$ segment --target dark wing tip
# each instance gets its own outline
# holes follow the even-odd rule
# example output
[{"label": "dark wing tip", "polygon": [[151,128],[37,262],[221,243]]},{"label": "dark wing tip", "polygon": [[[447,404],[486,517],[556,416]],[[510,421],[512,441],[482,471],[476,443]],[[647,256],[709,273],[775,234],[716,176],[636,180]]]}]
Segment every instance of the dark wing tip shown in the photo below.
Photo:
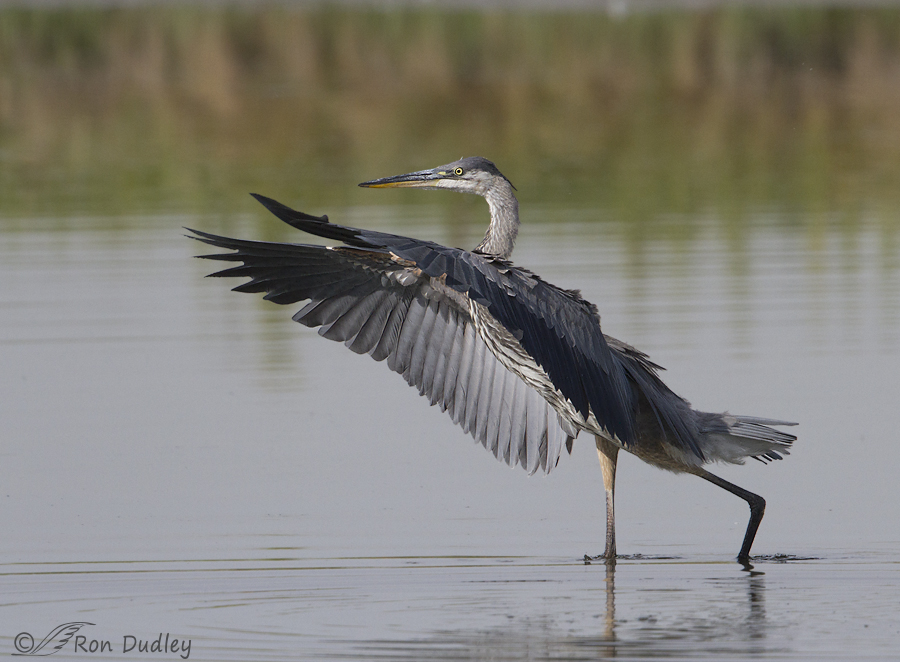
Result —
[{"label": "dark wing tip", "polygon": [[316,216],[295,210],[272,199],[255,193],[249,193],[253,197],[277,217],[290,225],[299,229],[304,229],[296,225],[295,221],[314,221],[324,223],[329,223],[328,215]]},{"label": "dark wing tip", "polygon": [[[226,239],[217,235],[205,232],[184,226],[183,225],[183,230],[194,234],[185,234],[184,236],[193,240],[199,241],[210,245],[224,247],[219,241]],[[194,256],[200,258],[205,258],[210,256]]]}]

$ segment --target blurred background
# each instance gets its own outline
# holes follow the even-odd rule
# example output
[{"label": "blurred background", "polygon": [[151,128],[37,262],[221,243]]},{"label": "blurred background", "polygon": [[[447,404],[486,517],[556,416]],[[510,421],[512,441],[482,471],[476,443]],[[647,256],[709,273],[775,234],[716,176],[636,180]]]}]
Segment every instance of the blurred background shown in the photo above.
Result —
[{"label": "blurred background", "polygon": [[900,9],[727,4],[697,10],[626,11],[554,9],[550,2],[523,10],[491,6],[448,9],[438,4],[246,3],[123,3],[45,8],[0,7],[0,215],[69,214],[252,209],[251,200],[233,199],[235,192],[264,186],[273,196],[292,194],[310,205],[359,204],[372,198],[351,185],[377,174],[445,162],[468,154],[488,154],[517,185],[525,202],[586,207],[640,226],[668,215],[713,212],[738,228],[749,209],[805,214],[811,234],[818,223],[837,222],[849,228],[871,213],[891,236],[895,230],[900,158]]}]

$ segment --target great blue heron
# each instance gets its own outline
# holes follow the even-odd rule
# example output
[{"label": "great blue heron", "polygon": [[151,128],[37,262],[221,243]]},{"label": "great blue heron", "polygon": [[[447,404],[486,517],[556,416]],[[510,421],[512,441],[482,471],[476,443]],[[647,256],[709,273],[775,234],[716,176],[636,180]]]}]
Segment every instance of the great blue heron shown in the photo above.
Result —
[{"label": "great blue heron", "polygon": [[576,291],[561,289],[509,261],[520,224],[514,187],[490,160],[471,156],[439,167],[365,182],[359,186],[374,188],[401,187],[450,190],[481,195],[489,203],[491,219],[484,239],[472,252],[387,233],[346,227],[291,209],[262,195],[253,196],[280,219],[303,232],[343,243],[334,247],[239,240],[191,230],[199,241],[236,252],[201,257],[243,264],[210,275],[251,278],[234,291],[266,292],[265,299],[284,305],[309,300],[293,319],[352,349],[386,363],[501,460],[534,473],[539,467],[547,473],[557,464],[563,445],[571,452],[573,440],[582,430],[594,435],[606,492],[606,541],[603,558],[616,558],[614,500],[617,453],[622,448],[659,469],[694,474],[746,500],[750,507],[750,519],[738,558],[746,562],[765,508],[765,499],[707,472],[702,465],[715,461],[740,464],[749,456],[764,462],[782,458],[796,437],[769,427],[794,423],[763,418],[699,412],[665,386],[656,372],[661,369],[639,350],[602,333],[597,309]]}]

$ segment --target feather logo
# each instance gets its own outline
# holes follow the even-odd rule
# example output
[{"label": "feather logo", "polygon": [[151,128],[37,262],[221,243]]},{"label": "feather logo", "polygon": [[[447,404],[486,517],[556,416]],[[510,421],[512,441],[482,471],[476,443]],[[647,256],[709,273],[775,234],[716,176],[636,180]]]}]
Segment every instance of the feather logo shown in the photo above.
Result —
[{"label": "feather logo", "polygon": [[83,622],[71,622],[56,626],[41,642],[36,645],[31,634],[24,632],[19,633],[15,638],[14,643],[17,652],[11,655],[26,656],[45,656],[55,654],[64,647],[74,635],[85,625],[94,625],[93,623]]}]

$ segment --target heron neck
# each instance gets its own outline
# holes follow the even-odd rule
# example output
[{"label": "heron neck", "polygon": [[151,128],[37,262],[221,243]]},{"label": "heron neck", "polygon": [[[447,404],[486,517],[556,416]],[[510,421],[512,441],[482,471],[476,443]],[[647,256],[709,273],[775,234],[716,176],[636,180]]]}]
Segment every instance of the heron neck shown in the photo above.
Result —
[{"label": "heron neck", "polygon": [[491,216],[490,225],[483,240],[475,250],[505,259],[510,259],[520,224],[518,213],[518,202],[509,183],[504,180],[497,184],[492,186],[484,196],[489,205]]}]

